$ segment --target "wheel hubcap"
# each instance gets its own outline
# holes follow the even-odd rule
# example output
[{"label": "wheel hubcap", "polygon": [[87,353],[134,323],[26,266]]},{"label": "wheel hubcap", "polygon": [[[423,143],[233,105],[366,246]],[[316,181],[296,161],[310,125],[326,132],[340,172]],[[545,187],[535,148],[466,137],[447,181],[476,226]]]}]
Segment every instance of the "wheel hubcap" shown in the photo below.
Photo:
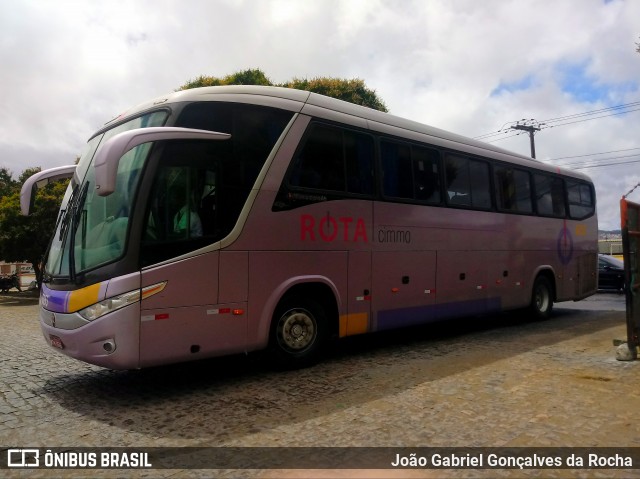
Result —
[{"label": "wheel hubcap", "polygon": [[310,313],[304,310],[291,310],[284,314],[280,321],[279,333],[278,338],[280,343],[284,348],[295,351],[300,351],[308,347],[314,342],[316,334],[316,327],[314,318]]}]

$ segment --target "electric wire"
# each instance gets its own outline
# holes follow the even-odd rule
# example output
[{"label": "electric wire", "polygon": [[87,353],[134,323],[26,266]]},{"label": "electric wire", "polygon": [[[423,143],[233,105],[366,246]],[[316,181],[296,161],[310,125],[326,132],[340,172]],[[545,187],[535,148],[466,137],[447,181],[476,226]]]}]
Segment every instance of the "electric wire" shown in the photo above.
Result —
[{"label": "electric wire", "polygon": [[[640,162],[640,159],[632,160],[628,160],[631,158],[635,158],[640,157],[640,153],[627,155],[609,156],[601,158],[594,158],[577,161],[561,162],[552,164],[565,168],[570,168],[576,170],[581,169],[596,168],[629,164]],[[556,160],[554,159],[543,160],[547,163]],[[576,157],[587,156],[592,156],[590,155],[576,155]],[[628,150],[620,150],[623,151],[630,151]],[[639,148],[629,149],[632,150]]]},{"label": "electric wire", "polygon": [[563,159],[581,158],[583,157],[608,154],[637,150],[640,150],[640,147],[635,147],[633,148],[624,149],[618,150],[614,150],[603,152],[586,154],[570,156],[560,157],[549,159],[549,161],[555,161]]},{"label": "electric wire", "polygon": [[588,165],[582,166],[576,166],[571,168],[571,169],[576,170],[599,168],[613,166],[625,165],[630,164],[640,163],[640,158],[639,160],[635,160],[623,162],[616,162],[605,164]]},{"label": "electric wire", "polygon": [[[534,122],[539,126],[540,130],[574,124],[613,116],[617,116],[634,112],[640,111],[640,101],[625,104],[613,106],[585,112],[562,116],[541,121],[528,120]],[[487,133],[474,137],[474,139],[485,141],[490,143],[512,137],[513,135],[501,138],[492,138],[513,131],[511,126],[505,128],[506,125],[512,125],[518,121],[504,123],[499,130]],[[602,115],[599,113],[608,113]]]}]

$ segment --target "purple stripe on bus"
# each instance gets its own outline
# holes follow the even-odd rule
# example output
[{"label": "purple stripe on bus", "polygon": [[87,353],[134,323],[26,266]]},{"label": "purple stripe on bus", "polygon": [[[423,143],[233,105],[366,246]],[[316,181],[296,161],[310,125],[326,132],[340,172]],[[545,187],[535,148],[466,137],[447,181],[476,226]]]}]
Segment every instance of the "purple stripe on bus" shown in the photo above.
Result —
[{"label": "purple stripe on bus", "polygon": [[448,319],[486,313],[502,311],[500,298],[491,298],[450,303],[434,305],[412,307],[390,310],[380,311],[377,316],[377,331],[387,330],[422,324]]},{"label": "purple stripe on bus", "polygon": [[68,291],[60,291],[49,289],[46,285],[42,285],[41,297],[40,301],[43,308],[50,311],[55,312],[63,313],[67,311],[67,305],[70,292]]}]

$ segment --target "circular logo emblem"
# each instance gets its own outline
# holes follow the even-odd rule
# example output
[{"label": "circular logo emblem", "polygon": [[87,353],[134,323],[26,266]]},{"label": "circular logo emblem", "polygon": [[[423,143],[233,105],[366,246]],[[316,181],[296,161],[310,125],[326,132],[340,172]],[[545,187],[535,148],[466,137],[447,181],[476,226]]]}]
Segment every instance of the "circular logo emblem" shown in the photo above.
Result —
[{"label": "circular logo emblem", "polygon": [[565,224],[563,228],[561,229],[557,239],[557,250],[558,256],[560,260],[563,265],[567,265],[571,261],[574,247],[573,242],[572,236],[570,231]]}]

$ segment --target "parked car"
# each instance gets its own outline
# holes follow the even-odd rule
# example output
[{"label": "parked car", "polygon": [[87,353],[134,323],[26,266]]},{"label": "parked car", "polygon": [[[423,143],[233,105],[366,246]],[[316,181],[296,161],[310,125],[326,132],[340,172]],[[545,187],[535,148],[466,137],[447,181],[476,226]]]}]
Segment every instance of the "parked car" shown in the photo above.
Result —
[{"label": "parked car", "polygon": [[599,276],[598,279],[598,289],[605,290],[614,290],[621,293],[624,292],[625,277],[624,272],[624,262],[614,257],[602,254],[599,254],[598,269]]}]

